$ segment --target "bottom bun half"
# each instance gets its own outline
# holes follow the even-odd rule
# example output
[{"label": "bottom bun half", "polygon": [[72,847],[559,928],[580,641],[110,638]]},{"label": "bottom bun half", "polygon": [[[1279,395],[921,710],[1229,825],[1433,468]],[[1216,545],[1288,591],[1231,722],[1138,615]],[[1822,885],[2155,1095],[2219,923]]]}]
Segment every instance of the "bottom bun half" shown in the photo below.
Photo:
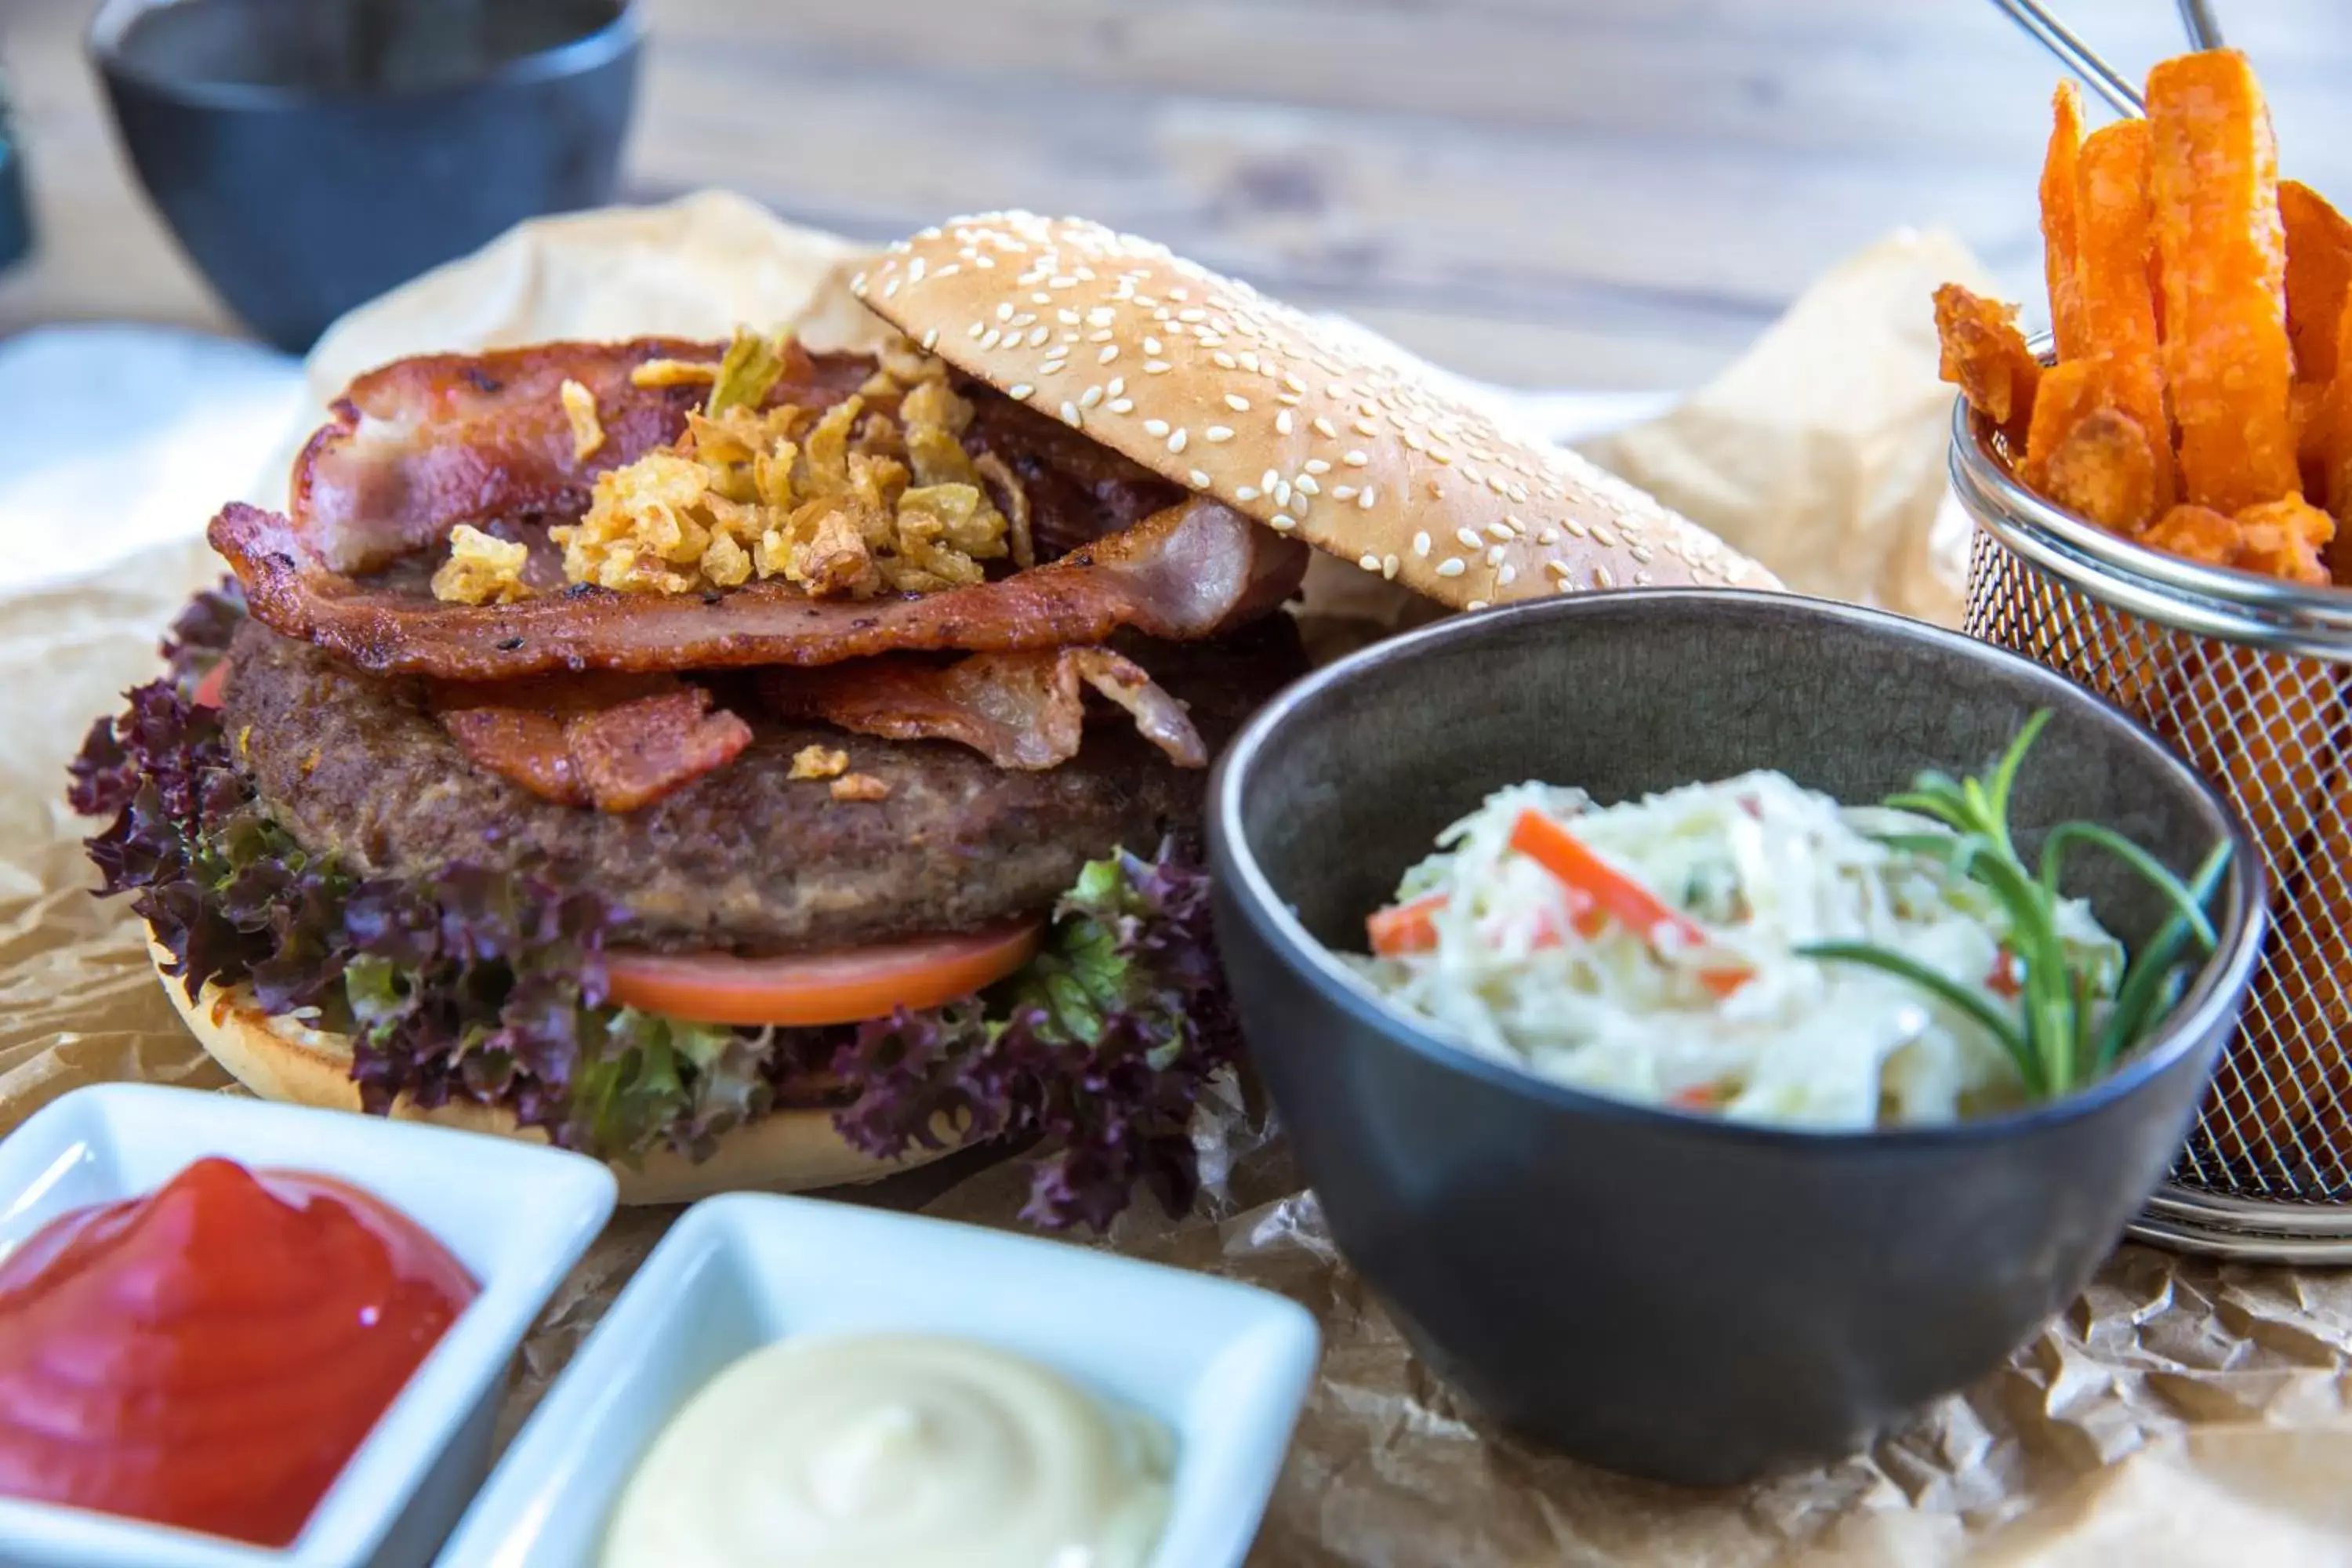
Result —
[{"label": "bottom bun half", "polygon": [[[801,1191],[868,1182],[939,1159],[952,1151],[915,1148],[896,1161],[877,1160],[854,1149],[835,1131],[830,1112],[820,1110],[780,1110],[723,1135],[710,1158],[698,1163],[664,1147],[646,1153],[635,1167],[613,1161],[622,1204],[676,1205],[730,1190]],[[203,1047],[246,1088],[263,1099],[360,1113],[360,1092],[350,1074],[353,1056],[350,1038],[263,1013],[247,990],[207,984],[194,1002],[178,981],[161,972],[170,954],[151,942],[150,950],[166,993]],[[393,1117],[544,1143],[547,1136],[538,1129],[520,1127],[507,1111],[470,1103],[421,1109],[404,1097],[393,1107]]]}]

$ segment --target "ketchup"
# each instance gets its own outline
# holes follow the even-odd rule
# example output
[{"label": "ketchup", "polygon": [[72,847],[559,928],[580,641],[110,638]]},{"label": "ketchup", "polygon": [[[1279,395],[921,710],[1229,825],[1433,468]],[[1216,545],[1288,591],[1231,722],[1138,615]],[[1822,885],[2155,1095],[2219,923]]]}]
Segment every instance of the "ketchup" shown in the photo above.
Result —
[{"label": "ketchup", "polygon": [[478,1288],[435,1237],[376,1198],[331,1178],[299,1173],[252,1173],[225,1159],[199,1160],[151,1196],[63,1215],[0,1262],[0,1493],[202,1531],[268,1548],[289,1545],[352,1455]]}]

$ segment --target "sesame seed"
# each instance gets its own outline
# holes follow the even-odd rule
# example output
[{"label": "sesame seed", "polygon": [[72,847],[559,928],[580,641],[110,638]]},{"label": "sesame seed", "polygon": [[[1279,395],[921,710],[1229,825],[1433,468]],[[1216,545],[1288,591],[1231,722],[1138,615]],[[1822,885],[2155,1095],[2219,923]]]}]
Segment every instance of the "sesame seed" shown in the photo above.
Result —
[{"label": "sesame seed", "polygon": [[1496,522],[1488,524],[1486,531],[1488,535],[1499,543],[1507,543],[1514,538],[1514,530],[1505,522]]},{"label": "sesame seed", "polygon": [[1595,584],[1603,588],[1609,588],[1616,586],[1613,575],[1605,564],[1595,565],[1593,575]]},{"label": "sesame seed", "polygon": [[1294,394],[1304,395],[1307,389],[1307,384],[1293,373],[1285,373],[1281,378],[1283,385]]},{"label": "sesame seed", "polygon": [[1352,427],[1357,433],[1369,437],[1378,435],[1379,426],[1372,420],[1360,417],[1353,422]]},{"label": "sesame seed", "polygon": [[1171,427],[1165,420],[1151,418],[1143,422],[1146,433],[1155,437],[1164,437],[1169,434]]},{"label": "sesame seed", "polygon": [[861,297],[867,291],[867,274],[862,270],[854,275],[851,282],[852,291]]},{"label": "sesame seed", "polygon": [[1134,406],[1132,400],[1125,397],[1116,397],[1108,402],[1105,406],[1109,413],[1123,415],[1131,413]]},{"label": "sesame seed", "polygon": [[1439,563],[1435,570],[1438,576],[1448,579],[1462,576],[1467,570],[1465,563],[1458,558],[1449,557]]},{"label": "sesame seed", "polygon": [[1466,602],[1465,608],[1466,612],[1474,612],[1485,610],[1489,607],[1489,601],[1475,599]]},{"label": "sesame seed", "polygon": [[935,350],[940,333],[935,327],[927,331],[920,341],[920,346],[927,353]]},{"label": "sesame seed", "polygon": [[1224,395],[1223,401],[1228,407],[1236,412],[1247,412],[1251,405],[1247,399],[1238,395],[1229,393]]},{"label": "sesame seed", "polygon": [[1331,466],[1328,461],[1318,458],[1310,458],[1304,466],[1304,472],[1312,475],[1321,475],[1330,472]]},{"label": "sesame seed", "polygon": [[1230,427],[1223,426],[1211,426],[1204,430],[1204,438],[1212,443],[1220,444],[1232,440],[1234,433]]},{"label": "sesame seed", "polygon": [[1285,509],[1288,509],[1293,494],[1293,487],[1288,481],[1278,479],[1272,492],[1273,498],[1276,505]]},{"label": "sesame seed", "polygon": [[984,330],[984,323],[976,321],[969,326],[967,335],[975,340],[981,337]]},{"label": "sesame seed", "polygon": [[1072,402],[1066,400],[1061,404],[1060,416],[1064,422],[1075,427],[1082,427],[1083,418],[1080,409]]},{"label": "sesame seed", "polygon": [[1381,559],[1375,554],[1368,552],[1360,557],[1358,563],[1361,569],[1369,573],[1377,573],[1381,568]]},{"label": "sesame seed", "polygon": [[1077,400],[1077,405],[1082,409],[1091,409],[1102,400],[1103,394],[1100,386],[1087,386]]},{"label": "sesame seed", "polygon": [[1186,447],[1189,438],[1187,431],[1182,428],[1178,428],[1168,437],[1167,446],[1171,454],[1181,454]]},{"label": "sesame seed", "polygon": [[1276,393],[1276,402],[1290,406],[1296,406],[1303,402],[1303,398],[1298,395],[1284,392]]},{"label": "sesame seed", "polygon": [[1148,355],[1157,356],[1163,352],[1162,344],[1158,338],[1147,335],[1142,341],[1141,347]]},{"label": "sesame seed", "polygon": [[1366,486],[1358,494],[1357,504],[1360,510],[1370,510],[1376,503],[1376,486]]},{"label": "sesame seed", "polygon": [[1115,377],[1108,384],[1107,392],[1108,395],[1115,398],[1119,396],[1124,393],[1125,385],[1123,377]]},{"label": "sesame seed", "polygon": [[1252,374],[1258,374],[1260,370],[1260,362],[1258,356],[1253,352],[1244,352],[1239,356],[1243,369]]},{"label": "sesame seed", "polygon": [[1591,537],[1592,541],[1605,548],[1615,548],[1618,543],[1616,537],[1604,524],[1596,522],[1591,527]]},{"label": "sesame seed", "polygon": [[1003,340],[1003,332],[998,329],[991,327],[980,340],[979,346],[984,351],[994,350]]},{"label": "sesame seed", "polygon": [[1339,433],[1331,422],[1327,418],[1319,416],[1311,420],[1312,427],[1319,434],[1328,438],[1337,438]]},{"label": "sesame seed", "polygon": [[1271,492],[1280,481],[1280,475],[1276,469],[1270,468],[1265,471],[1260,479],[1260,489]]},{"label": "sesame seed", "polygon": [[1558,542],[1558,530],[1546,528],[1537,531],[1536,540],[1539,545],[1549,546]]},{"label": "sesame seed", "polygon": [[1399,557],[1391,553],[1382,557],[1381,564],[1382,576],[1388,580],[1393,580],[1397,574],[1400,566]]},{"label": "sesame seed", "polygon": [[1008,395],[1017,401],[1025,400],[1033,395],[1034,389],[1032,384],[1024,383],[1013,384],[1008,390]]},{"label": "sesame seed", "polygon": [[1013,305],[1009,302],[1000,302],[995,312],[996,320],[1001,322],[1009,322],[1014,313]]},{"label": "sesame seed", "polygon": [[1205,489],[1212,483],[1211,478],[1205,471],[1195,468],[1189,471],[1188,482],[1196,489]]},{"label": "sesame seed", "polygon": [[1288,532],[1297,527],[1295,519],[1286,514],[1277,512],[1268,519],[1268,525],[1279,532]]},{"label": "sesame seed", "polygon": [[1647,564],[1654,559],[1653,552],[1648,547],[1636,545],[1629,552],[1638,563]]},{"label": "sesame seed", "polygon": [[1432,546],[1431,537],[1425,531],[1415,533],[1412,542],[1412,551],[1416,557],[1426,558],[1430,552]]},{"label": "sesame seed", "polygon": [[1361,468],[1367,466],[1369,461],[1368,455],[1360,449],[1351,449],[1343,456],[1343,461],[1351,468]]},{"label": "sesame seed", "polygon": [[1232,354],[1220,351],[1213,354],[1213,360],[1221,369],[1234,370],[1238,368],[1238,363]]},{"label": "sesame seed", "polygon": [[1485,557],[1486,564],[1490,568],[1499,567],[1503,563],[1506,553],[1505,546],[1496,545],[1486,550]]},{"label": "sesame seed", "polygon": [[[1203,322],[1206,319],[1207,312],[1198,307],[1186,309],[1177,312],[1176,318],[1179,321],[1189,324]],[[1173,297],[1183,298],[1180,293]]]},{"label": "sesame seed", "polygon": [[1563,521],[1568,531],[1572,535],[1579,538],[1589,538],[1591,531],[1580,519],[1570,518]]},{"label": "sesame seed", "polygon": [[1301,474],[1295,482],[1295,488],[1298,492],[1311,497],[1320,493],[1320,485],[1312,475]]},{"label": "sesame seed", "polygon": [[1056,310],[1056,319],[1061,324],[1068,326],[1077,326],[1081,324],[1081,319],[1076,311],[1066,309]]},{"label": "sesame seed", "polygon": [[1236,488],[1234,494],[1236,500],[1245,503],[1258,500],[1262,492],[1255,487],[1243,486]]},{"label": "sesame seed", "polygon": [[1146,374],[1155,375],[1164,374],[1171,369],[1171,363],[1163,360],[1153,359],[1146,362],[1144,368]]},{"label": "sesame seed", "polygon": [[1483,541],[1475,531],[1465,526],[1457,530],[1455,537],[1466,548],[1475,551],[1483,548]]},{"label": "sesame seed", "polygon": [[1549,559],[1545,562],[1545,570],[1556,577],[1565,579],[1570,575],[1571,570],[1566,563],[1557,559]]},{"label": "sesame seed", "polygon": [[883,291],[885,300],[894,297],[899,289],[901,280],[894,276],[886,282]]},{"label": "sesame seed", "polygon": [[1026,340],[1027,345],[1034,348],[1045,346],[1052,336],[1051,330],[1042,324],[1031,330]]},{"label": "sesame seed", "polygon": [[1333,488],[1331,492],[1335,500],[1344,501],[1351,500],[1357,493],[1356,486],[1340,485]]},{"label": "sesame seed", "polygon": [[1506,563],[1499,568],[1496,576],[1497,586],[1507,586],[1515,582],[1517,574],[1515,565]]},{"label": "sesame seed", "polygon": [[1278,435],[1287,436],[1293,433],[1293,417],[1287,408],[1277,412],[1275,421],[1275,427]]}]

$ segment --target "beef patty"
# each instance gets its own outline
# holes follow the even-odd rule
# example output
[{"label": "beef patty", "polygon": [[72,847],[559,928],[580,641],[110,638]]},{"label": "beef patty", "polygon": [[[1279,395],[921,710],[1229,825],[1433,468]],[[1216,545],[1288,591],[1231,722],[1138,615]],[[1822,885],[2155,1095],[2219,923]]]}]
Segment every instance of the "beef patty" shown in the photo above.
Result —
[{"label": "beef patty", "polygon": [[[1165,832],[1198,823],[1207,773],[1176,768],[1117,715],[1092,721],[1080,755],[1048,772],[1002,771],[973,751],[950,742],[887,741],[769,718],[722,689],[721,698],[753,724],[753,742],[731,763],[641,810],[617,815],[554,804],[471,764],[425,705],[420,682],[361,675],[314,647],[249,623],[237,636],[223,700],[226,730],[272,816],[309,851],[336,854],[368,874],[422,874],[458,862],[534,869],[560,884],[594,889],[628,910],[623,942],[650,949],[772,952],[821,949],[976,928],[1010,917],[1045,912],[1085,864],[1121,846],[1148,854]],[[1213,750],[1266,698],[1306,668],[1293,622],[1280,616],[1218,644],[1124,646],[1164,687],[1189,702],[1195,724]],[[847,751],[851,770],[883,780],[890,791],[881,802],[835,802],[824,783],[788,779],[794,753],[812,743]]]}]

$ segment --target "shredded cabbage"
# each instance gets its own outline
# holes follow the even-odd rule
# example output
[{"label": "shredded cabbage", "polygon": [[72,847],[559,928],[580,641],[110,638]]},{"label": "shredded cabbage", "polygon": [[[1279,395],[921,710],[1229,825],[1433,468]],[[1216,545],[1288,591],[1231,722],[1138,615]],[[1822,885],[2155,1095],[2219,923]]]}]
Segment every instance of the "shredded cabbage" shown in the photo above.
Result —
[{"label": "shredded cabbage", "polygon": [[[1381,994],[1468,1049],[1568,1085],[1634,1101],[1717,1112],[1729,1119],[1833,1130],[1939,1123],[2013,1105],[2026,1098],[2015,1065],[1985,1026],[1916,984],[1865,965],[1806,959],[1797,949],[1830,941],[1869,942],[1905,954],[1983,995],[2006,1016],[2019,1016],[2005,912],[1984,889],[1921,856],[1879,843],[1879,836],[1948,832],[1925,817],[1876,806],[1850,807],[1768,771],[1600,808],[1581,790],[1531,783],[1504,788],[1438,837],[1438,851],[1404,874],[1396,902],[1442,896],[1426,916],[1435,940],[1420,950],[1349,961]],[[1611,867],[1694,921],[1709,939],[1700,950],[1679,949],[1597,913],[1557,875],[1510,846],[1514,826],[1530,809],[1557,820]],[[2057,931],[2090,981],[2095,1018],[2112,1002],[2126,954],[2079,899],[2061,903]]]}]

